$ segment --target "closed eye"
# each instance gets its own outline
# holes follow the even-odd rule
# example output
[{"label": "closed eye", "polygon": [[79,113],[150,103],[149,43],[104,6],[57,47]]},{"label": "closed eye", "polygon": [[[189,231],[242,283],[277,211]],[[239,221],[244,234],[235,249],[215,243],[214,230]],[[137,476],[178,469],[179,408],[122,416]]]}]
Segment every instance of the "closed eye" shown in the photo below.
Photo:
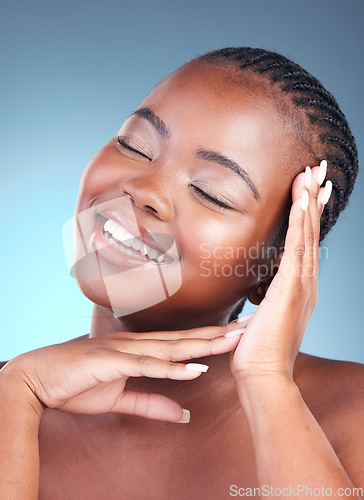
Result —
[{"label": "closed eye", "polygon": [[127,144],[121,136],[119,136],[118,135],[117,140],[121,147],[137,154],[149,160],[150,161],[152,161],[152,158],[151,158],[142,152]]},{"label": "closed eye", "polygon": [[218,206],[222,209],[225,210],[233,210],[233,208],[228,205],[221,200],[207,193],[196,186],[191,184],[191,185],[196,192],[205,199]]}]

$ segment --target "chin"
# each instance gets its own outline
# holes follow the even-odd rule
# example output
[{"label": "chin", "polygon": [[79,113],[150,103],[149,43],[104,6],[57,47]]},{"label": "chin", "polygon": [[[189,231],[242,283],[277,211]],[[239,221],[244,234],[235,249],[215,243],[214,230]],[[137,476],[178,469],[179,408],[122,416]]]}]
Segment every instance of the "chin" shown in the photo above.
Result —
[{"label": "chin", "polygon": [[150,275],[144,273],[128,271],[124,273],[108,276],[98,280],[86,280],[79,277],[76,278],[77,285],[82,293],[95,304],[102,306],[111,310],[115,317],[122,317],[148,309],[148,310],[161,307],[163,310],[167,301],[169,304],[174,294],[169,295],[162,283],[159,275]]},{"label": "chin", "polygon": [[107,293],[105,285],[102,280],[88,281],[83,280],[79,279],[76,279],[77,286],[85,297],[95,304],[106,308],[111,309],[111,305],[109,297]]}]

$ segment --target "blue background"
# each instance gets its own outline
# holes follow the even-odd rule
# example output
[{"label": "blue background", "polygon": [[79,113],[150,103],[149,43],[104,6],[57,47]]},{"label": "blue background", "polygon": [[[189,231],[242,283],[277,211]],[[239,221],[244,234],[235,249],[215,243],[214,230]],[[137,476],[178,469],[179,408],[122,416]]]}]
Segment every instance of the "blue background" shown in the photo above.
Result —
[{"label": "blue background", "polygon": [[[62,226],[73,214],[80,176],[89,159],[113,136],[127,116],[159,81],[189,59],[210,49],[234,45],[248,45],[276,50],[293,59],[314,74],[336,97],[345,113],[357,139],[360,153],[363,149],[363,24],[364,4],[362,0],[297,0],[152,1],[57,2],[3,2],[0,15],[1,57],[1,112],[0,151],[2,224],[1,239],[1,318],[0,359],[6,360],[22,352],[82,335],[89,331],[92,304],[79,291],[66,266],[61,235]],[[364,362],[362,270],[364,176],[360,173],[352,199],[335,228],[325,241],[329,249],[329,258],[321,262],[319,282],[320,297],[306,334],[302,350],[320,356]]]}]

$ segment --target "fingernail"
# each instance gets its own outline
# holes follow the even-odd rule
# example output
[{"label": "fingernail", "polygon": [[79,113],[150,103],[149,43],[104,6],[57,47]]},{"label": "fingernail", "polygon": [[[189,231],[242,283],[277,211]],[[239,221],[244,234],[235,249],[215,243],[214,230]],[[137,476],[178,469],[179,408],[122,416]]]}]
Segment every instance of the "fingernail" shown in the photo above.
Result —
[{"label": "fingernail", "polygon": [[325,185],[321,201],[322,201],[323,205],[325,205],[328,201],[330,198],[332,191],[332,182],[329,180],[328,180]]},{"label": "fingernail", "polygon": [[192,371],[206,372],[208,370],[209,366],[207,365],[195,363],[189,363],[185,365],[185,367],[186,369]]},{"label": "fingernail", "polygon": [[247,328],[242,328],[240,329],[236,329],[228,332],[223,336],[227,337],[231,337],[242,334],[246,329]]},{"label": "fingernail", "polygon": [[318,185],[321,186],[326,176],[327,168],[327,162],[326,160],[322,160],[320,163],[320,169],[317,178]]},{"label": "fingernail", "polygon": [[309,195],[307,190],[303,190],[301,198],[301,207],[303,211],[306,211],[308,207],[309,199]]},{"label": "fingernail", "polygon": [[189,423],[190,421],[190,411],[186,409],[183,409],[183,413],[182,418],[178,421],[175,423]]},{"label": "fingernail", "polygon": [[253,317],[254,313],[250,313],[243,315],[239,317],[234,321],[237,323],[241,323],[246,321],[252,317]]},{"label": "fingernail", "polygon": [[311,186],[312,176],[312,172],[310,167],[308,165],[305,170],[305,185],[308,190],[309,190]]}]

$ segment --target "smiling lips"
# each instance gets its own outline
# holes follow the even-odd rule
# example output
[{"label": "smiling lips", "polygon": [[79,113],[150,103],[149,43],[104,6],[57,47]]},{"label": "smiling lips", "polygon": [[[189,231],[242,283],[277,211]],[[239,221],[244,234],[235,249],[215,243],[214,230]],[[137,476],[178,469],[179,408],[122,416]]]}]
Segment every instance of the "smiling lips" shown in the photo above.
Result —
[{"label": "smiling lips", "polygon": [[147,260],[161,263],[167,261],[171,262],[171,259],[161,253],[147,245],[142,240],[128,232],[126,229],[113,220],[107,219],[102,229],[103,234],[105,238],[115,249],[120,250],[134,257],[142,257]]},{"label": "smiling lips", "polygon": [[141,236],[137,236],[139,233],[139,227],[130,220],[125,218],[119,211],[112,210],[108,210],[98,214],[98,226],[101,231],[103,239],[116,250],[125,255],[135,259],[135,263],[143,264],[148,262],[162,264],[170,263],[175,260],[165,253],[169,248],[163,249],[152,236],[152,235],[146,232]]}]

